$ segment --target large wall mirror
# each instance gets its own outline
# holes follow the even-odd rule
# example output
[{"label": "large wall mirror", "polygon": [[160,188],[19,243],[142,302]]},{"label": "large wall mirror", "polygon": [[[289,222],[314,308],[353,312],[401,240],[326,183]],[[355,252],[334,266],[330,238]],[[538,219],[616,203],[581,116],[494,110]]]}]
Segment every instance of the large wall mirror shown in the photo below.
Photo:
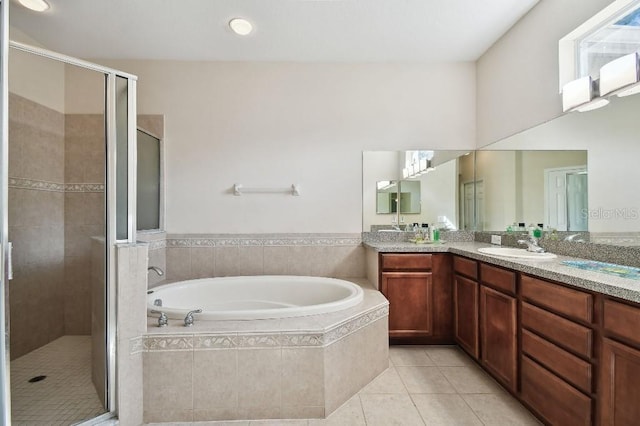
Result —
[{"label": "large wall mirror", "polygon": [[587,150],[545,151],[523,150],[484,150],[476,152],[476,231],[505,231],[509,229],[526,229],[530,224],[547,230],[552,229],[559,231],[588,231],[588,187]]},{"label": "large wall mirror", "polygon": [[[485,147],[488,150],[580,150],[588,152],[588,168],[587,208],[582,211],[592,242],[626,245],[640,245],[640,192],[637,185],[640,180],[640,168],[638,164],[640,155],[640,95],[621,98],[611,96],[609,105],[594,111],[568,114]],[[504,226],[513,220],[511,212],[500,215],[497,209],[488,210],[485,205],[484,225],[487,230],[504,230]],[[480,171],[483,155],[483,150],[477,152]],[[528,193],[521,191],[519,195],[529,199]],[[530,219],[522,216],[524,220],[536,221],[535,216]],[[572,164],[580,163],[577,159]]]},{"label": "large wall mirror", "polygon": [[440,228],[453,230],[464,229],[472,229],[474,225],[473,190],[474,174],[473,155],[466,151],[439,151],[417,150],[415,151],[368,151],[363,153],[363,231],[368,232],[374,230],[396,226],[404,227],[415,223],[422,224],[437,224]]}]

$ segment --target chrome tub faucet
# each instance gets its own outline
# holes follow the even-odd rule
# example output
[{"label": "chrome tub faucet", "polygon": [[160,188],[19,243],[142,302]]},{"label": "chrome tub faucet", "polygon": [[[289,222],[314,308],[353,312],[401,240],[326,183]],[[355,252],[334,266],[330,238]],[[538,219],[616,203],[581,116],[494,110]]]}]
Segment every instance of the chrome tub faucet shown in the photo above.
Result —
[{"label": "chrome tub faucet", "polygon": [[184,326],[186,327],[190,327],[192,326],[194,322],[194,318],[193,314],[202,312],[202,309],[195,309],[197,310],[193,310],[187,313],[184,320]]},{"label": "chrome tub faucet", "polygon": [[149,266],[148,269],[148,271],[153,271],[157,273],[159,277],[164,275],[164,271],[160,268],[156,266]]}]

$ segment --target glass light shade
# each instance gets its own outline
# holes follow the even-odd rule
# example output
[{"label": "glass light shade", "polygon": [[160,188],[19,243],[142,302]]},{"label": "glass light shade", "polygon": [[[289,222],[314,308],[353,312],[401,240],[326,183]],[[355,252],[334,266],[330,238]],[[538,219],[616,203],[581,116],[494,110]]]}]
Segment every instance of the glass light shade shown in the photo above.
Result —
[{"label": "glass light shade", "polygon": [[586,76],[572,81],[564,85],[562,89],[563,112],[567,112],[590,102],[594,98],[593,82],[590,76]]},{"label": "glass light shade", "polygon": [[23,6],[29,9],[34,11],[41,12],[48,10],[51,6],[44,0],[18,0],[19,3]]},{"label": "glass light shade", "polygon": [[606,95],[635,84],[640,80],[640,73],[639,56],[637,52],[634,52],[611,61],[604,65],[600,69],[600,78],[599,87],[601,96]]}]

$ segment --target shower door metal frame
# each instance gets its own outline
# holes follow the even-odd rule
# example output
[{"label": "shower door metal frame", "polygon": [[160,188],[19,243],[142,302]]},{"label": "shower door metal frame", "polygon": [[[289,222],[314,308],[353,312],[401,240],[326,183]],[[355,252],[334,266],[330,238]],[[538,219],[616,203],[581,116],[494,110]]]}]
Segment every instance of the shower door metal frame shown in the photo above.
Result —
[{"label": "shower door metal frame", "polygon": [[0,163],[1,167],[0,176],[0,424],[11,425],[10,416],[11,401],[10,396],[10,382],[9,369],[10,363],[9,332],[5,307],[6,300],[5,295],[8,291],[8,275],[5,266],[8,254],[8,125],[8,28],[9,0],[0,0]]},{"label": "shower door metal frame", "polygon": [[[135,189],[136,129],[137,116],[136,109],[136,90],[137,76],[48,50],[8,40],[8,0],[0,0],[1,13],[0,80],[0,128],[1,141],[0,160],[2,167],[0,178],[0,201],[1,237],[0,291],[0,424],[10,424],[11,415],[9,345],[9,325],[5,320],[5,289],[7,284],[5,265],[8,241],[8,80],[7,76],[8,64],[8,49],[12,48],[82,68],[102,73],[105,77],[106,156],[105,197],[107,211],[106,218],[106,255],[107,311],[106,328],[107,367],[106,375],[107,413],[88,420],[82,424],[91,425],[115,417],[117,413],[116,337],[117,327],[116,318],[117,308],[116,258],[115,249],[117,243],[131,243],[135,241],[136,193]],[[128,87],[127,133],[128,137],[127,155],[128,161],[128,177],[127,181],[128,201],[127,214],[128,230],[127,239],[116,240],[116,83],[117,76],[127,79]]]}]

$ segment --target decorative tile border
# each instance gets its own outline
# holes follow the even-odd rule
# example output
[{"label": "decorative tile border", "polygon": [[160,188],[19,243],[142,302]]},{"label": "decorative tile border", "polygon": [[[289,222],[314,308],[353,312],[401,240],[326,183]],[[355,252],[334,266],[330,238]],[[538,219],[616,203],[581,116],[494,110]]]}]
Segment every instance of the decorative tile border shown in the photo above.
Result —
[{"label": "decorative tile border", "polygon": [[163,249],[167,247],[167,241],[163,239],[163,240],[152,241],[148,243],[149,245],[149,249],[150,251],[153,250]]},{"label": "decorative tile border", "polygon": [[104,184],[92,183],[72,183],[66,184],[62,183],[45,181],[30,179],[9,177],[9,187],[11,188],[55,192],[92,193],[99,193],[104,192],[105,187]]},{"label": "decorative tile border", "polygon": [[221,335],[194,335],[194,349],[198,350],[213,349],[227,349],[234,348],[238,346],[238,337],[234,335],[219,334]]},{"label": "decorative tile border", "polygon": [[9,182],[8,186],[11,188],[34,190],[53,192],[64,192],[64,184],[59,183],[28,179],[21,178],[17,178],[9,177]]},{"label": "decorative tile border", "polygon": [[65,192],[76,192],[89,193],[104,192],[105,188],[105,184],[93,183],[70,183],[64,185],[65,189]]},{"label": "decorative tile border", "polygon": [[204,237],[176,237],[168,236],[166,240],[166,247],[186,248],[199,247],[251,246],[357,246],[362,244],[362,238],[360,234],[337,235],[317,234],[288,234],[292,236],[287,238],[287,234],[275,235],[271,234],[259,235],[215,235]]},{"label": "decorative tile border", "polygon": [[388,316],[389,312],[389,306],[387,305],[372,311],[368,312],[342,324],[338,325],[331,329],[324,335],[325,345],[328,345],[337,341],[353,333],[383,317]]},{"label": "decorative tile border", "polygon": [[186,350],[188,351],[193,350],[194,346],[193,335],[174,335],[170,336],[161,336],[155,337],[147,336],[144,340],[144,350],[149,352],[162,351],[182,351]]},{"label": "decorative tile border", "polygon": [[225,333],[203,334],[169,335],[147,335],[140,338],[144,340],[143,349],[148,352],[223,349],[248,349],[294,347],[325,347],[369,325],[378,320],[388,316],[389,310],[388,305],[383,305],[366,311],[339,324],[324,332],[307,332],[287,331],[271,333]]},{"label": "decorative tile border", "polygon": [[129,340],[129,351],[130,355],[132,355],[143,352],[144,350],[144,338],[140,336],[140,337],[133,338]]}]

